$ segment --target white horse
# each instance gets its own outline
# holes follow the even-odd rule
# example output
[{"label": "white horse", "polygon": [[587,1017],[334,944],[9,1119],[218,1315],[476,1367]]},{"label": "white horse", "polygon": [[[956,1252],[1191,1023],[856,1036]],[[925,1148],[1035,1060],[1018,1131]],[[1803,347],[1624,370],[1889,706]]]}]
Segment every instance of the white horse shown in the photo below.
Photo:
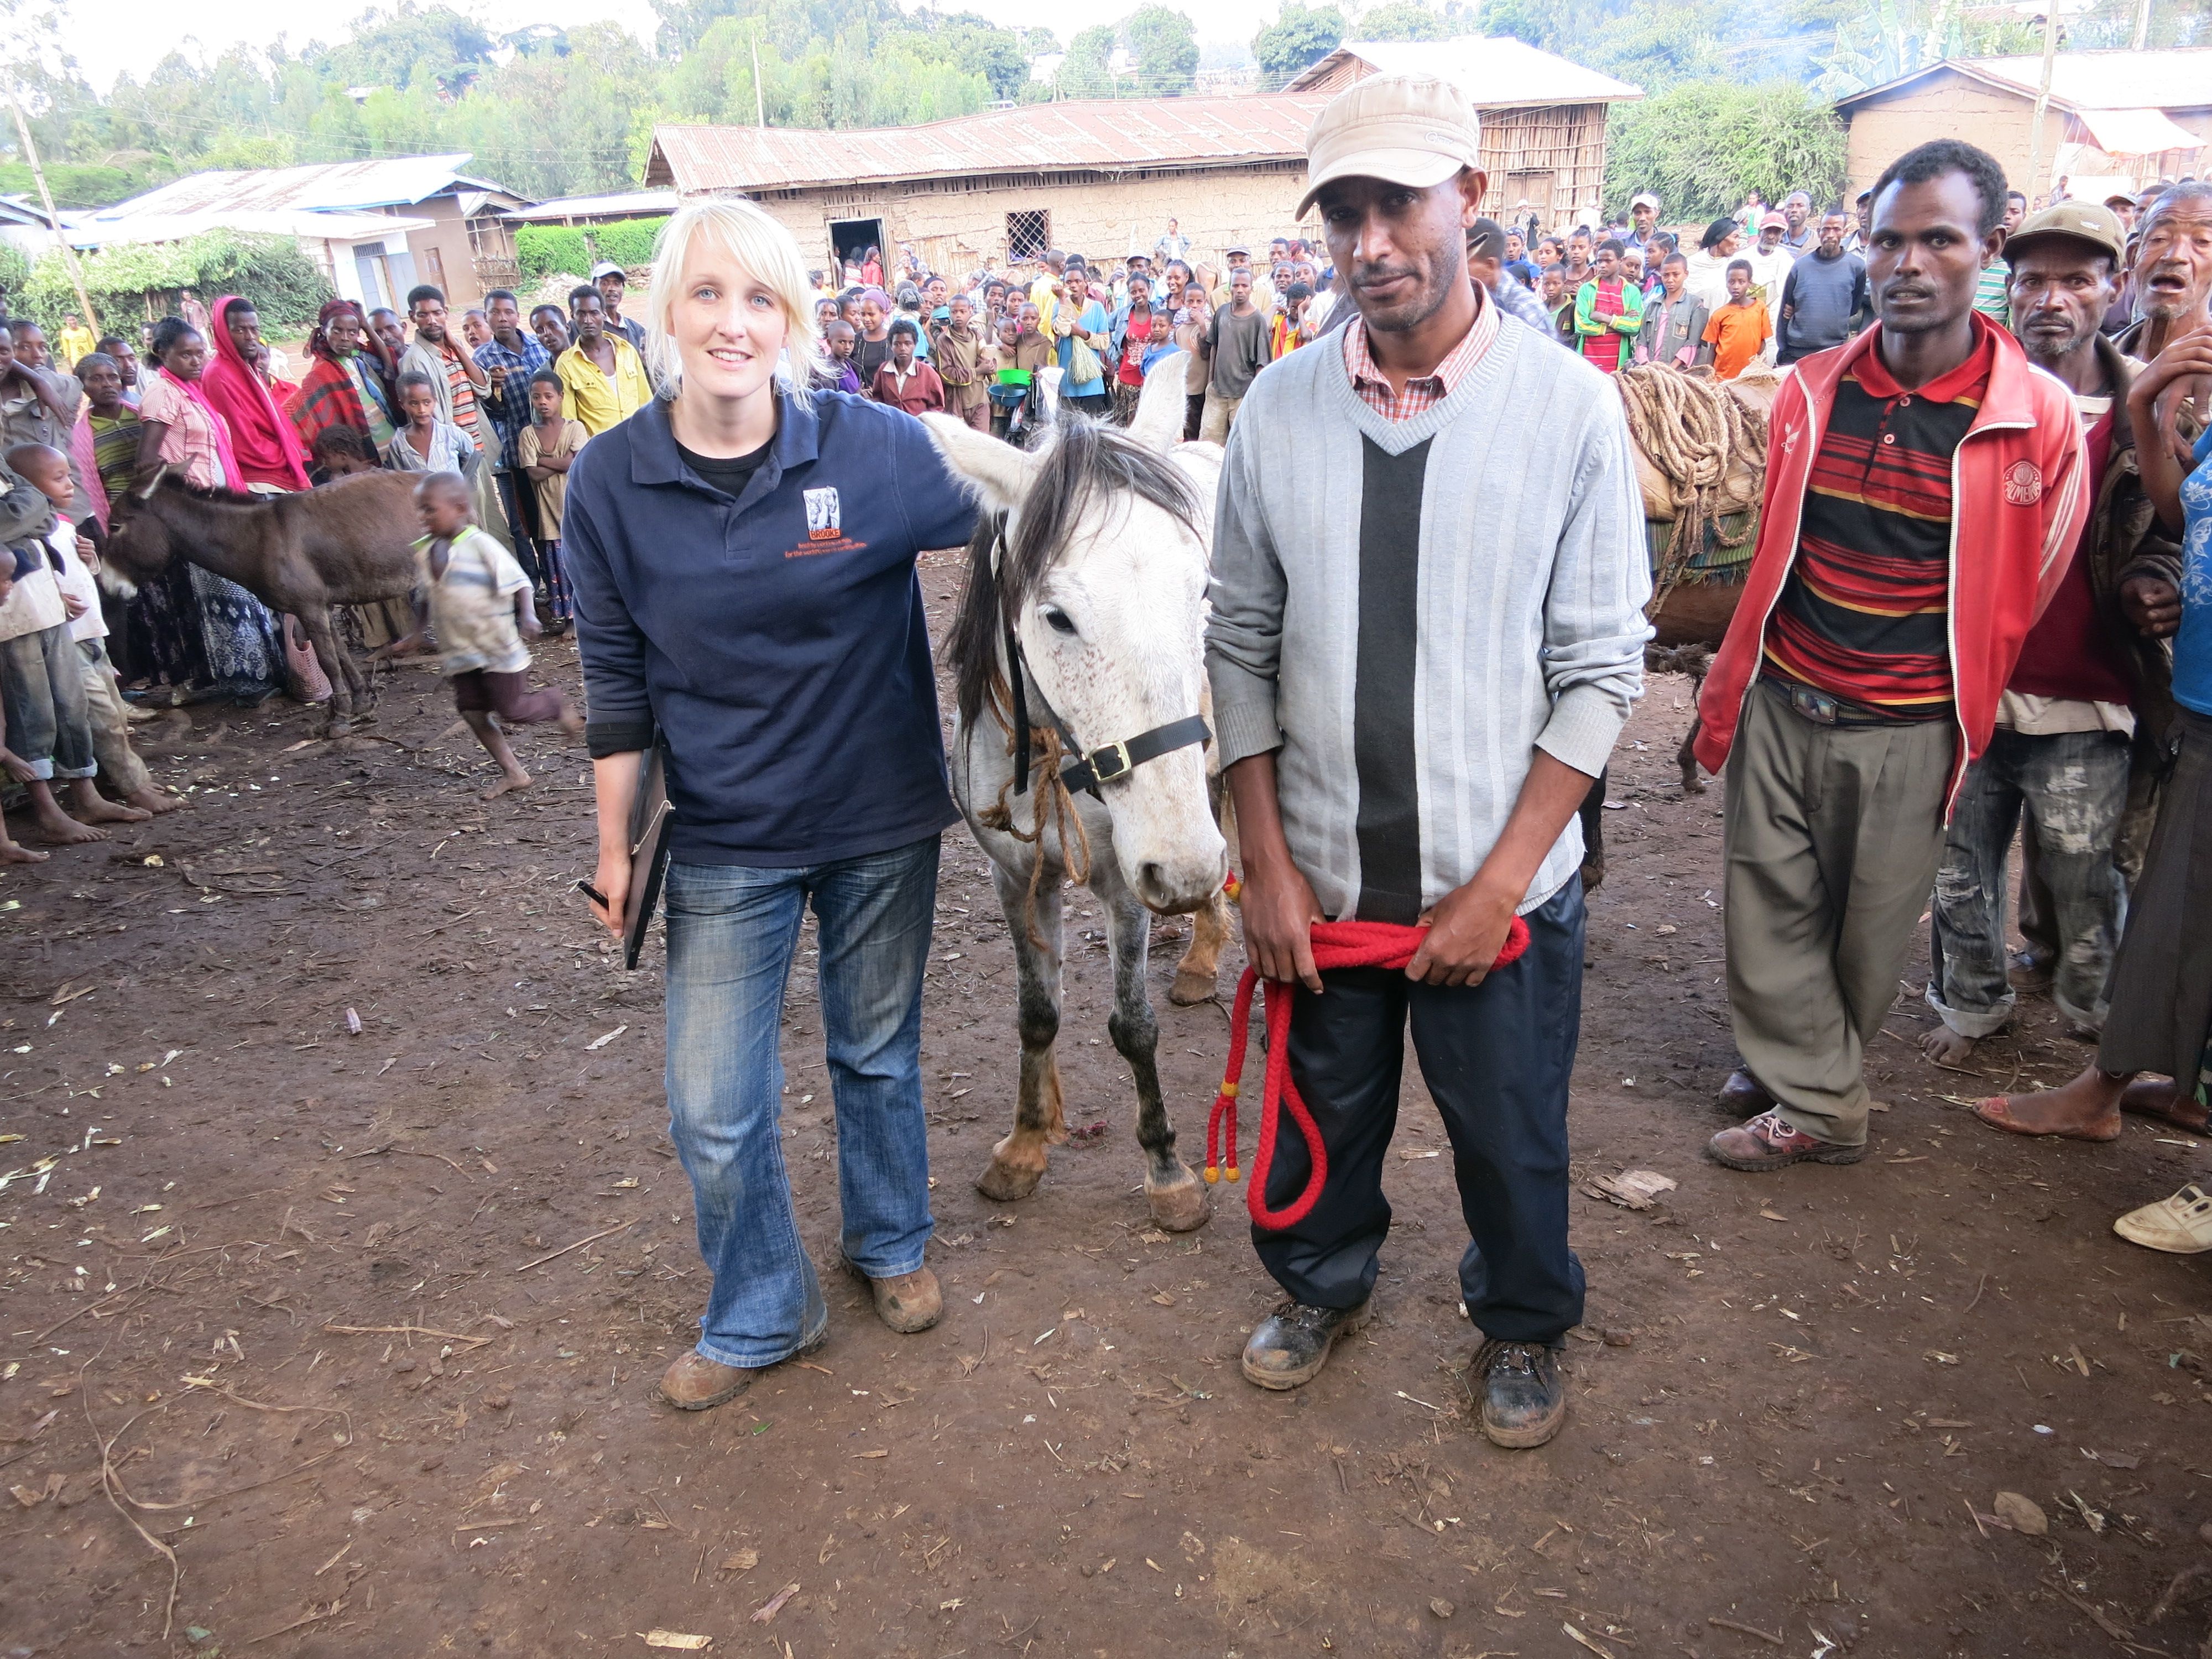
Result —
[{"label": "white horse", "polygon": [[1048,1146],[1066,1139],[1060,1083],[1052,1050],[1060,1019],[1063,879],[1087,884],[1107,912],[1115,991],[1109,1034],[1134,1075],[1148,1206],[1161,1227],[1187,1231],[1207,1219],[1206,1188],[1178,1157],[1155,1065],[1158,1027],[1145,988],[1151,913],[1195,913],[1193,939],[1170,995],[1182,1004],[1210,998],[1226,927],[1226,847],[1217,822],[1218,785],[1200,718],[1208,707],[1201,636],[1220,447],[1178,441],[1184,410],[1182,355],[1155,366],[1127,432],[1078,416],[1056,420],[1036,451],[1024,452],[939,414],[922,416],[942,453],[983,506],[962,607],[944,651],[957,681],[958,714],[950,760],[953,791],[973,834],[991,859],[1018,964],[1022,1060],[1015,1122],[976,1183],[988,1198],[1013,1201],[1032,1194],[1045,1170]]}]

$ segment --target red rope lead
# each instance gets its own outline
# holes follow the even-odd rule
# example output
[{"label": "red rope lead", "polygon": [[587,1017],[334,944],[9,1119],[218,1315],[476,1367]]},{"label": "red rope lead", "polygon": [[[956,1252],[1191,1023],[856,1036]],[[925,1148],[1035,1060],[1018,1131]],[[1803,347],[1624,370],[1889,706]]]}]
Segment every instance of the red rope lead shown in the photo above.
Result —
[{"label": "red rope lead", "polygon": [[[1296,984],[1269,981],[1266,998],[1267,1048],[1257,1142],[1247,1205],[1255,1224],[1271,1231],[1294,1226],[1310,1213],[1325,1186],[1328,1171],[1325,1148],[1319,1128],[1290,1073],[1286,1045]],[[1412,962],[1426,927],[1351,921],[1316,923],[1310,935],[1316,967],[1322,970],[1366,967],[1402,969]],[[1248,965],[1240,979],[1231,1010],[1231,1033],[1224,1081],[1209,1117],[1205,1175],[1210,1183],[1221,1179],[1224,1149],[1227,1179],[1238,1182],[1237,1101],[1244,1064],[1256,972]],[[1308,1182],[1296,1199],[1279,1211],[1267,1208],[1265,1195],[1282,1112],[1285,1105],[1306,1144],[1311,1167]],[[1529,933],[1524,920],[1516,915],[1492,970],[1517,961],[1528,946]]]}]

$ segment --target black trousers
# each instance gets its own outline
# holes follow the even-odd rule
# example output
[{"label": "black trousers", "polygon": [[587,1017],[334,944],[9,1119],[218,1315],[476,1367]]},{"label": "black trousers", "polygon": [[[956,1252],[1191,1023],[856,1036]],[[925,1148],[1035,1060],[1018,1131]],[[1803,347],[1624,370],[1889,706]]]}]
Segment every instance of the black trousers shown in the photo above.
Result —
[{"label": "black trousers", "polygon": [[[1460,1262],[1461,1288],[1473,1322],[1487,1338],[1554,1342],[1583,1317],[1584,1271],[1568,1245],[1568,1086],[1578,1037],[1585,911],[1579,877],[1527,917],[1532,943],[1521,959],[1472,988],[1438,988],[1410,981],[1401,971],[1367,969],[1326,972],[1323,994],[1297,994],[1287,1049],[1291,1073],[1323,1135],[1329,1178],[1313,1211],[1288,1231],[1253,1231],[1255,1250],[1267,1270],[1293,1300],[1310,1306],[1352,1308],[1370,1296],[1393,1214],[1382,1181],[1395,1125],[1408,1017],[1416,1056],[1451,1144],[1454,1172],[1470,1242]],[[1279,1133],[1266,1197],[1271,1209],[1287,1204],[1304,1188],[1312,1165],[1303,1138],[1286,1117]]]}]

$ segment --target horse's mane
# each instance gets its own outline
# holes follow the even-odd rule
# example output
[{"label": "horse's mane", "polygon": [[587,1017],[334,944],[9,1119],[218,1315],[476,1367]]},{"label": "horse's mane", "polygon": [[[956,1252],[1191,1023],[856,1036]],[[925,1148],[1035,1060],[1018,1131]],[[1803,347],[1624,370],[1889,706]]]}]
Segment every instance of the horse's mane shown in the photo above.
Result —
[{"label": "horse's mane", "polygon": [[1054,428],[1014,530],[994,568],[992,556],[1005,525],[1005,514],[981,515],[969,546],[969,575],[957,612],[942,647],[942,659],[954,674],[957,705],[964,725],[979,719],[998,668],[1002,633],[1064,550],[1077,520],[1097,499],[1131,493],[1171,514],[1202,537],[1205,505],[1188,476],[1174,464],[1095,420],[1066,412]]}]

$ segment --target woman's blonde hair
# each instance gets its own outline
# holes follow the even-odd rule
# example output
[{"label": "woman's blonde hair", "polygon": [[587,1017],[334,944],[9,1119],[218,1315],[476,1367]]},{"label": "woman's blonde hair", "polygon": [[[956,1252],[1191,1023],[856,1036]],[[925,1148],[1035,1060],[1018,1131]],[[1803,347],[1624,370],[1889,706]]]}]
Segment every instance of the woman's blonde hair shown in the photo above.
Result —
[{"label": "woman's blonde hair", "polygon": [[646,355],[665,397],[674,397],[681,388],[681,356],[669,325],[692,244],[702,236],[720,243],[746,273],[778,299],[787,330],[778,373],[783,387],[804,401],[808,398],[823,352],[813,292],[800,251],[791,233],[754,202],[743,199],[707,199],[686,204],[670,218],[656,239],[647,301]]}]

